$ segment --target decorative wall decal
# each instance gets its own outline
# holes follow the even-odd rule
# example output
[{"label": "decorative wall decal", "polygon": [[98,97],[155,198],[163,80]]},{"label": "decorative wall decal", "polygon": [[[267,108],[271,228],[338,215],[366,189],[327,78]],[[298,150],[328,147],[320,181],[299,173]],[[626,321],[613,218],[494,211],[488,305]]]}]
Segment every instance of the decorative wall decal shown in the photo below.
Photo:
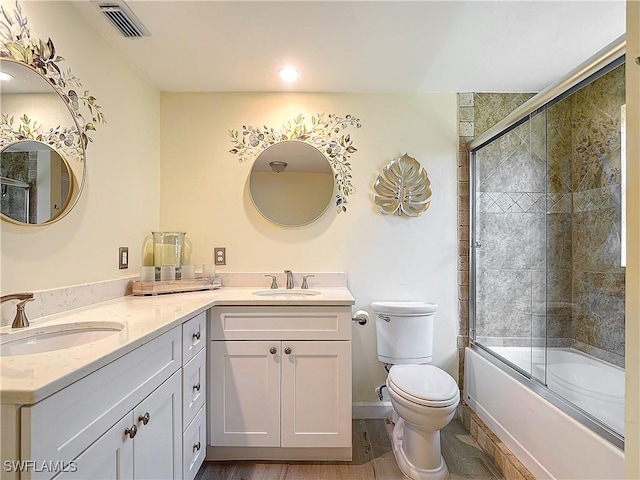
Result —
[{"label": "decorative wall decal", "polygon": [[374,201],[382,213],[390,215],[395,214],[416,217],[422,214],[430,205],[431,192],[429,179],[425,170],[416,159],[406,154],[401,157],[394,159],[386,166],[378,177],[374,185]]},{"label": "decorative wall decal", "polygon": [[338,213],[346,211],[347,197],[356,191],[352,183],[350,156],[358,150],[353,145],[350,134],[344,131],[350,126],[361,127],[360,119],[350,115],[343,117],[332,114],[319,113],[311,118],[311,127],[306,126],[304,115],[298,115],[294,120],[282,125],[279,131],[266,125],[262,127],[243,126],[241,131],[235,130],[228,130],[234,147],[229,152],[233,154],[237,154],[240,162],[245,162],[255,157],[265,149],[279,142],[290,140],[295,140],[307,143],[318,149],[328,160],[333,170],[336,183],[336,206]]},{"label": "decorative wall decal", "polygon": [[29,67],[47,80],[64,101],[76,120],[79,131],[58,126],[47,129],[42,125],[24,115],[14,124],[14,118],[4,114],[0,123],[2,147],[23,140],[37,140],[57,148],[69,148],[76,144],[81,153],[71,157],[83,157],[79,143],[85,148],[92,140],[86,133],[95,129],[97,123],[107,123],[97,100],[88,90],[83,90],[80,81],[69,69],[63,71],[59,65],[65,58],[58,55],[51,39],[45,41],[32,37],[28,25],[27,17],[23,15],[20,5],[16,0],[16,7],[12,15],[0,6],[0,57],[13,60]]},{"label": "decorative wall decal", "polygon": [[63,70],[64,57],[59,56],[51,38],[46,41],[32,36],[27,19],[17,0],[13,12],[0,6],[0,66],[4,79],[0,95],[2,114],[0,119],[0,185],[2,190],[0,210],[1,219],[20,225],[44,225],[58,221],[73,209],[83,191],[86,169],[85,149],[92,140],[88,132],[96,130],[97,124],[106,122],[97,99],[86,90],[69,68]]}]

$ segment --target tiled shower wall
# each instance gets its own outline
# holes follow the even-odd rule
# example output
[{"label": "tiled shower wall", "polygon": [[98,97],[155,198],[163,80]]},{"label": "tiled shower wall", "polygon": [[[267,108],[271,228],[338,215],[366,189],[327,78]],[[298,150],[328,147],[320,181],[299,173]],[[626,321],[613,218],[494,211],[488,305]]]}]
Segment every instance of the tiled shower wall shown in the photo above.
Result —
[{"label": "tiled shower wall", "polygon": [[[1,193],[2,199],[2,213],[15,220],[26,222],[33,220],[32,223],[35,223],[36,201],[38,197],[32,194],[33,188],[28,190],[23,188],[3,184]],[[1,173],[2,177],[11,178],[25,183],[34,186],[36,181],[37,171],[36,158],[31,158],[29,153],[25,152],[4,152],[2,155],[2,164]]]},{"label": "tiled shower wall", "polygon": [[476,243],[476,338],[486,346],[529,346],[532,337],[544,339],[546,302],[545,293],[546,252],[545,247],[546,191],[546,135],[543,115],[537,115],[532,120],[521,125],[476,152]]},{"label": "tiled shower wall", "polygon": [[[479,153],[477,176],[479,180],[477,200],[481,218],[477,225],[479,241],[476,272],[479,282],[477,307],[478,339],[486,345],[528,345],[533,337],[534,344],[557,346],[571,346],[621,366],[624,362],[624,269],[620,266],[620,106],[624,101],[624,69],[623,65],[575,94],[559,102],[514,130]],[[469,201],[468,153],[464,145],[475,136],[485,131],[529,98],[530,94],[464,94],[459,95],[460,140],[459,179],[459,285],[460,335],[458,343],[462,363],[464,346],[468,344],[469,300]]]},{"label": "tiled shower wall", "polygon": [[573,299],[572,324],[571,334],[574,348],[624,367],[625,331],[625,269],[620,265],[621,247],[621,107],[625,102],[625,68],[623,64],[572,96],[571,112],[572,124],[571,174],[573,205],[572,219],[573,267],[572,277]]}]

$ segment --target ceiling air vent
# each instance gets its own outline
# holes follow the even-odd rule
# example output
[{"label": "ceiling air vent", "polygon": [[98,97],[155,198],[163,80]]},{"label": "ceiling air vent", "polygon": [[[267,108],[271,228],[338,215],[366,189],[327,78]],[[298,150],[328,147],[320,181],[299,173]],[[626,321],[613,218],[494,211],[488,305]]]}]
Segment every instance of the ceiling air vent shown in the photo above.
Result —
[{"label": "ceiling air vent", "polygon": [[122,1],[114,1],[110,2],[98,1],[94,1],[100,10],[117,30],[118,29],[124,37],[131,38],[140,38],[151,34],[144,26],[127,5]]}]

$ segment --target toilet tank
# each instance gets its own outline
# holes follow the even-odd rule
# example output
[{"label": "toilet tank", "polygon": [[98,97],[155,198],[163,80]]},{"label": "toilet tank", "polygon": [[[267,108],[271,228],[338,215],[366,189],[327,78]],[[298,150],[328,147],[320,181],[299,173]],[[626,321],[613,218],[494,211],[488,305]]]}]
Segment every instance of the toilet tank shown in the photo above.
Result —
[{"label": "toilet tank", "polygon": [[437,304],[418,301],[378,301],[371,304],[372,309],[376,317],[377,350],[378,360],[388,364],[423,364],[432,362],[433,338],[433,318],[437,308]]}]

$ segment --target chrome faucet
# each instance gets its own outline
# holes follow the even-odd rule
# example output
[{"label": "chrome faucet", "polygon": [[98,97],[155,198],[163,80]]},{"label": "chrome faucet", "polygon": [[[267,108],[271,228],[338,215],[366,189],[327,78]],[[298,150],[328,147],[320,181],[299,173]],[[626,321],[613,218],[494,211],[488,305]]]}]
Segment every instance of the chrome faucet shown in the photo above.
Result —
[{"label": "chrome faucet", "polygon": [[307,289],[309,288],[307,280],[307,278],[311,277],[315,277],[315,275],[305,275],[307,276],[303,276],[303,281],[301,285],[301,289]]},{"label": "chrome faucet", "polygon": [[0,297],[0,304],[10,300],[22,300],[16,305],[17,309],[16,315],[12,324],[12,328],[21,328],[28,327],[29,323],[25,311],[25,304],[30,301],[34,300],[33,293],[20,293],[16,294],[11,294],[5,295]]},{"label": "chrome faucet", "polygon": [[292,289],[294,288],[294,284],[293,275],[291,270],[285,270],[284,272],[286,275],[286,288],[288,289]]},{"label": "chrome faucet", "polygon": [[270,288],[273,289],[278,289],[277,279],[276,275],[272,275],[266,274],[265,277],[270,277],[272,278],[272,282]]}]

